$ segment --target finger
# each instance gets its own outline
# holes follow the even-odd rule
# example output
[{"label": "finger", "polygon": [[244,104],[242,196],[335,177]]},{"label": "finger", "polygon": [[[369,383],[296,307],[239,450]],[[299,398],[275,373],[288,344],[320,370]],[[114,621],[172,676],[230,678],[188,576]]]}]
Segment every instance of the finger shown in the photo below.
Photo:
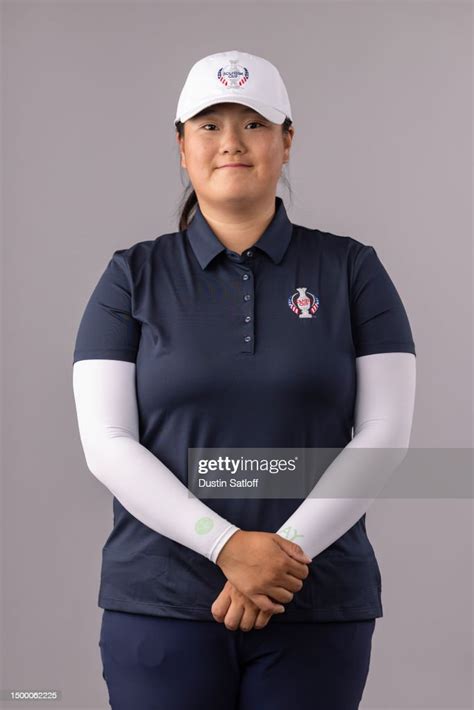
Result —
[{"label": "finger", "polygon": [[274,541],[278,544],[280,548],[293,558],[303,563],[307,564],[311,563],[312,559],[309,555],[307,555],[299,545],[293,542],[285,540],[279,535],[275,533]]},{"label": "finger", "polygon": [[292,601],[295,594],[283,586],[275,586],[270,588],[268,595],[270,600],[281,605],[286,604]]},{"label": "finger", "polygon": [[231,604],[231,597],[227,594],[221,593],[213,603],[211,607],[211,612],[216,621],[217,621],[221,624],[224,620]]},{"label": "finger", "polygon": [[[249,595],[249,597],[254,604],[262,611],[272,613],[283,613],[285,609],[282,603],[278,603],[279,599],[275,602],[266,595],[262,594],[257,594],[253,595]],[[285,600],[289,593],[284,594]],[[283,589],[281,588],[275,588],[278,589]]]},{"label": "finger", "polygon": [[312,562],[312,558],[301,550],[289,549],[291,550],[285,550],[290,557],[299,562],[307,565]]},{"label": "finger", "polygon": [[262,591],[270,596],[275,597],[280,603],[285,603],[290,600],[287,598],[281,598],[274,592],[280,588],[286,589],[290,592],[295,592],[301,590],[301,582],[305,580],[309,575],[309,569],[307,565],[297,562],[287,556],[287,562],[280,566],[279,573],[274,576],[274,587],[264,587]]},{"label": "finger", "polygon": [[285,553],[286,561],[286,566],[291,573],[298,577],[303,579],[307,577],[309,573],[308,565],[312,562],[312,558],[304,553],[299,547],[293,544],[289,545],[287,544],[277,535],[275,541],[281,551]]},{"label": "finger", "polygon": [[260,613],[258,609],[248,598],[240,621],[240,629],[245,632],[250,631],[254,626],[257,618]]},{"label": "finger", "polygon": [[266,612],[260,611],[259,612],[256,619],[254,623],[254,628],[259,629],[264,628],[268,623],[272,615],[272,614]]},{"label": "finger", "polygon": [[[285,574],[280,581],[274,584],[264,588],[256,594],[263,594],[269,598],[271,602],[281,605],[291,602],[295,593],[283,586],[288,582]],[[257,605],[265,611],[273,611],[273,608],[269,607],[264,608],[260,605]]]},{"label": "finger", "polygon": [[302,589],[304,585],[304,581],[296,577],[289,573],[285,574],[284,588],[294,593],[296,593]]},{"label": "finger", "polygon": [[239,603],[232,601],[228,611],[225,616],[224,623],[227,629],[234,631],[238,629],[240,624],[241,619],[244,611],[244,607]]},{"label": "finger", "polygon": [[308,564],[304,563],[293,558],[289,556],[287,566],[287,571],[296,577],[300,579],[305,579],[309,574],[309,569]]},{"label": "finger", "polygon": [[[252,592],[246,589],[241,589],[234,583],[232,583],[235,590],[241,593],[245,597],[250,599],[260,610],[279,614],[282,610],[282,605],[292,601],[294,594],[282,586],[280,581],[280,584],[266,585],[259,584],[260,592]],[[286,580],[286,575],[282,575],[282,582]]]}]

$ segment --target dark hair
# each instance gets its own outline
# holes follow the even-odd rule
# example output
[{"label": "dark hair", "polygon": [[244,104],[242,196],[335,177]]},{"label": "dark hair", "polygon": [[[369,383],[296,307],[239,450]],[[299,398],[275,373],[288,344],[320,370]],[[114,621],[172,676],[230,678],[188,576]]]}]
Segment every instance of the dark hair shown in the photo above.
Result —
[{"label": "dark hair", "polygon": [[[179,218],[178,230],[181,231],[187,228],[194,214],[194,209],[197,204],[197,197],[190,181],[189,181],[185,188],[183,195],[178,206]],[[293,121],[290,118],[286,117],[282,125],[282,129],[283,133],[287,133]],[[177,121],[175,127],[181,138],[184,134],[184,123]],[[292,191],[289,182],[285,176],[281,176],[288,188],[290,195],[290,200],[291,202]]]}]

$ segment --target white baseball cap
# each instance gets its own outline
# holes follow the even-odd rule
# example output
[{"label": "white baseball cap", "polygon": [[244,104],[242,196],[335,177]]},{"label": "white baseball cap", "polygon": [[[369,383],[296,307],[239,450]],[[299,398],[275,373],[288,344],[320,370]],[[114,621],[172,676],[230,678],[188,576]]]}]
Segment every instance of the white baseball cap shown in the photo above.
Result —
[{"label": "white baseball cap", "polygon": [[206,56],[195,63],[189,72],[179,97],[175,121],[184,122],[208,106],[219,103],[230,102],[242,104],[251,107],[273,123],[282,124],[287,116],[292,120],[290,101],[284,83],[277,68],[266,59],[238,50],[232,50]]}]

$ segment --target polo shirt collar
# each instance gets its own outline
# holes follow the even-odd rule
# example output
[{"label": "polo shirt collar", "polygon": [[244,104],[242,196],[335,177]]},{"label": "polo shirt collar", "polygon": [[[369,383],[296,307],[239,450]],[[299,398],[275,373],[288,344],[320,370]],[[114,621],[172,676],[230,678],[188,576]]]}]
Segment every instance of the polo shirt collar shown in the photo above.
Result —
[{"label": "polo shirt collar", "polygon": [[[272,220],[263,233],[251,248],[258,248],[264,251],[276,263],[280,262],[287,249],[291,239],[293,226],[288,217],[281,197],[275,196],[275,213]],[[226,248],[214,233],[200,210],[199,202],[197,203],[195,213],[186,231],[195,255],[202,268],[204,270],[215,256]]]}]

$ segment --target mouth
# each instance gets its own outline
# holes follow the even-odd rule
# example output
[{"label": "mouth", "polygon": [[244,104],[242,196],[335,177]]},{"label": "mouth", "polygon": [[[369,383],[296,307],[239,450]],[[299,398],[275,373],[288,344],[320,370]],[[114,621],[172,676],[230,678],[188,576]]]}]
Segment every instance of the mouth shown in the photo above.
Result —
[{"label": "mouth", "polygon": [[219,167],[218,169],[225,168],[247,168],[252,167],[251,165],[243,164],[239,164],[227,164]]}]

